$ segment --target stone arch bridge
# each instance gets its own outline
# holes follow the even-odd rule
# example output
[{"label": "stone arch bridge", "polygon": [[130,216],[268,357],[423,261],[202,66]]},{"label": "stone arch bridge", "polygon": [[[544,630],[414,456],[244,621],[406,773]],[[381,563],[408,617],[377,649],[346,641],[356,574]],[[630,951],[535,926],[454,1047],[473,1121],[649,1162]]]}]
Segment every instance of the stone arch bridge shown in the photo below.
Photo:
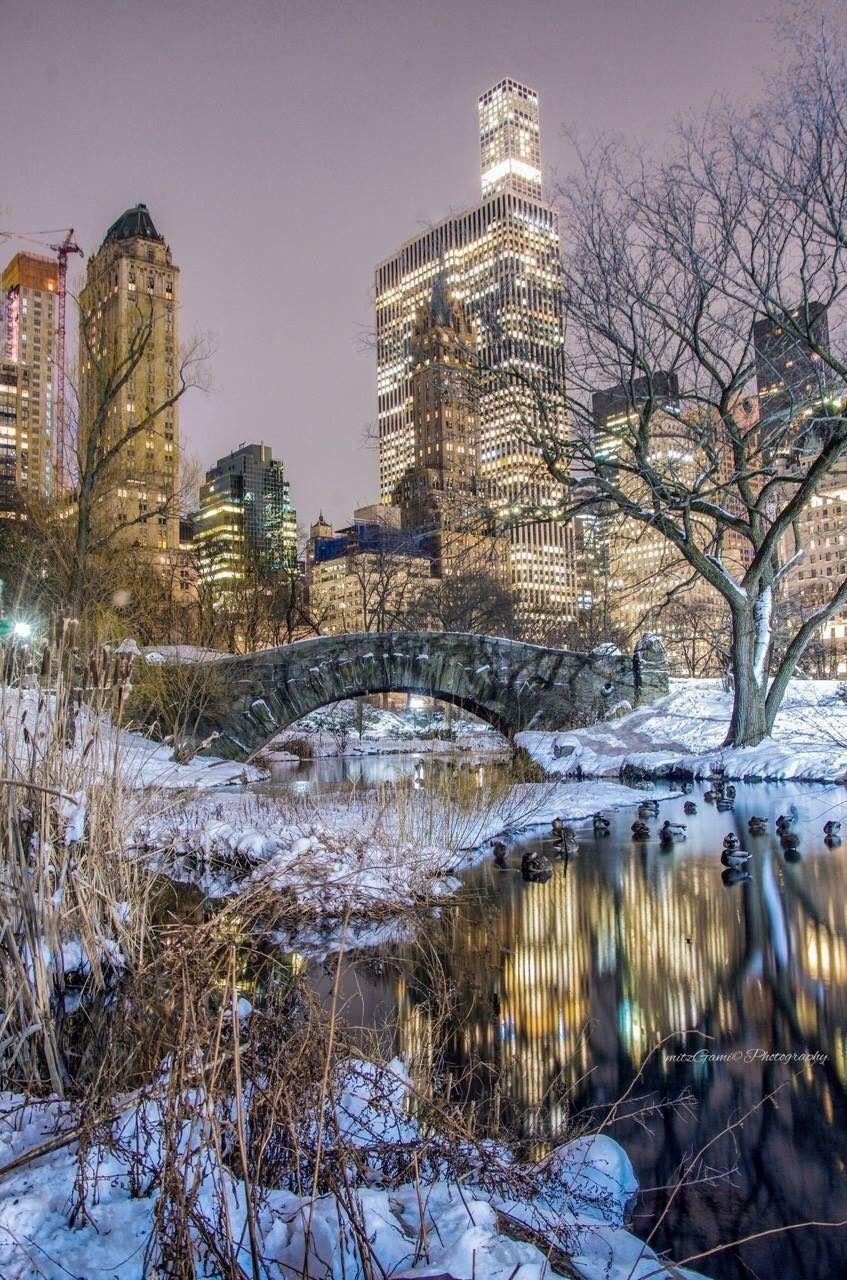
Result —
[{"label": "stone arch bridge", "polygon": [[436,632],[391,632],[309,638],[283,647],[205,661],[211,679],[196,682],[203,693],[193,711],[194,739],[198,744],[215,735],[208,751],[244,760],[293,722],[324,705],[347,698],[383,692],[407,692],[439,698],[482,718],[509,737],[523,729],[558,730],[596,722],[621,709],[646,704],[668,692],[666,653],[657,636],[644,635],[631,656],[602,647],[588,654],[556,650],[491,636]]}]

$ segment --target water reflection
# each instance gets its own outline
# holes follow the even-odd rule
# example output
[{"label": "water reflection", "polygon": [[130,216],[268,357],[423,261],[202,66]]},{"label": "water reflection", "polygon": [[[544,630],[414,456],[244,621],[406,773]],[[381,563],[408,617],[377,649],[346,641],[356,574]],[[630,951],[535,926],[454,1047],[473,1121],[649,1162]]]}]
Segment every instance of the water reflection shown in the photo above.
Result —
[{"label": "water reflection", "polygon": [[290,762],[275,760],[271,763],[269,781],[252,785],[251,790],[264,793],[290,790],[310,792],[344,786],[371,786],[412,780],[422,771],[428,775],[458,768],[479,770],[500,769],[511,761],[509,750],[476,752],[469,750],[456,755],[427,753],[400,753],[389,755],[336,756]]},{"label": "water reflection", "polygon": [[[611,1131],[628,1146],[644,1186],[657,1189],[641,1199],[645,1233],[663,1215],[653,1243],[682,1256],[790,1221],[847,1219],[847,1135],[847,875],[844,851],[824,845],[823,821],[844,816],[841,791],[785,786],[741,788],[733,813],[718,813],[697,795],[699,814],[685,818],[680,799],[662,805],[662,816],[688,822],[689,840],[666,853],[656,839],[636,847],[628,837],[632,812],[614,816],[611,839],[580,830],[580,852],[543,884],[524,884],[517,869],[478,868],[469,873],[458,905],[427,927],[419,942],[350,958],[344,981],[353,1012],[372,1024],[378,1008],[396,1013],[398,1047],[412,1058],[422,1079],[470,1070],[472,1102],[490,1108],[533,1149],[558,1140],[576,1113],[600,1115],[641,1076]],[[807,1229],[747,1246],[702,1264],[714,1276],[835,1276],[845,1272],[847,1241],[843,1232]],[[721,879],[722,837],[733,828],[751,852],[750,880],[727,887]],[[799,809],[800,861],[788,862],[774,833],[774,817],[793,801]],[[699,1183],[673,1193],[681,1167],[709,1143],[692,1174]],[[768,835],[750,837],[747,821],[753,813],[769,816]],[[449,993],[453,1005],[445,1021],[439,992]],[[715,1140],[724,1128],[746,1115],[743,1127]],[[728,1055],[677,1061],[680,1052]],[[767,1055],[819,1054],[815,1062]],[[658,1111],[643,1112],[647,1103],[677,1101]]]}]

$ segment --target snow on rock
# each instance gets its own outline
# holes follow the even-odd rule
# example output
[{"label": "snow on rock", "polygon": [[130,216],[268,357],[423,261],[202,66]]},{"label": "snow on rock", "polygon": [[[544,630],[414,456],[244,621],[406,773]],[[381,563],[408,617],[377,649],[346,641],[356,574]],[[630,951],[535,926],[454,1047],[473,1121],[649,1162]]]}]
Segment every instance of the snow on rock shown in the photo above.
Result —
[{"label": "snow on rock", "polygon": [[[339,1086],[327,1133],[348,1148],[368,1147],[368,1182],[357,1180],[356,1165],[346,1158],[344,1203],[331,1194],[313,1197],[278,1188],[254,1187],[255,1232],[265,1280],[308,1274],[311,1280],[363,1280],[367,1274],[422,1277],[446,1274],[458,1280],[555,1280],[575,1274],[586,1280],[696,1280],[695,1273],[665,1265],[623,1225],[637,1186],[627,1154],[605,1134],[580,1138],[559,1148],[537,1165],[519,1165],[504,1148],[489,1149],[485,1158],[473,1144],[457,1144],[421,1129],[406,1105],[410,1082],[403,1062],[396,1060],[383,1069],[367,1062],[347,1062],[338,1068]],[[86,1155],[85,1213],[69,1215],[69,1207],[79,1201],[79,1153],[74,1140],[20,1166],[0,1179],[0,1272],[5,1280],[66,1280],[66,1276],[120,1276],[122,1280],[142,1280],[159,1254],[154,1232],[164,1138],[162,1115],[155,1102],[137,1095],[125,1101],[116,1119],[100,1128]],[[198,1261],[208,1255],[195,1225],[206,1220],[229,1256],[222,1223],[228,1219],[233,1261],[251,1275],[246,1196],[233,1168],[220,1162],[218,1145],[208,1139],[206,1107],[185,1107],[183,1178],[197,1209],[187,1221]],[[0,1166],[72,1131],[76,1121],[71,1105],[51,1100],[34,1104],[14,1094],[0,1094]],[[379,1161],[379,1153],[410,1147],[436,1157],[416,1184],[394,1182]],[[364,1262],[349,1223],[352,1212],[368,1241]],[[557,1270],[550,1248],[567,1257],[567,1270]],[[314,1116],[304,1116],[305,1150]]]},{"label": "snow on rock", "polygon": [[643,776],[708,775],[713,761],[720,759],[729,778],[837,782],[847,781],[847,704],[836,681],[791,681],[777,718],[772,736],[754,748],[722,748],[731,715],[732,697],[718,680],[672,680],[670,695],[619,719],[572,731],[555,733],[522,732],[515,739],[552,776],[616,777],[628,769]]}]

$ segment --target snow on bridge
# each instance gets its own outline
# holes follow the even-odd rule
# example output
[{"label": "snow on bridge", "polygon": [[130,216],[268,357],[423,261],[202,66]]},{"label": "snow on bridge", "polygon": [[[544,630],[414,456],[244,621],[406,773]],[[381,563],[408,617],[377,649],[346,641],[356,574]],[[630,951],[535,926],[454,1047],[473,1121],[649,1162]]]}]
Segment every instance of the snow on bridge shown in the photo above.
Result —
[{"label": "snow on bridge", "polygon": [[408,692],[437,698],[456,705],[489,723],[508,736],[525,729],[556,730],[586,725],[604,719],[610,712],[636,708],[668,693],[666,654],[659,639],[645,634],[631,656],[603,647],[587,654],[556,650],[491,636],[438,632],[388,632],[311,638],[282,647],[204,661],[211,679],[198,682],[200,704],[194,711],[196,742],[215,736],[211,751],[236,759],[245,759],[293,722],[324,705],[347,698],[385,692]]}]

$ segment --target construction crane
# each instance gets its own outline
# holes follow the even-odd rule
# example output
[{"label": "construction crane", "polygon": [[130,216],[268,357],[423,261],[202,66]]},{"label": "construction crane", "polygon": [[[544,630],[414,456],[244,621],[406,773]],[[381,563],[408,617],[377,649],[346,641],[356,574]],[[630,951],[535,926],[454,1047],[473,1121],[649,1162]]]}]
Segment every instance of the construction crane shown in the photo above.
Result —
[{"label": "construction crane", "polygon": [[[67,482],[67,460],[68,430],[66,419],[66,319],[67,265],[69,256],[73,254],[84,256],[83,251],[74,239],[74,228],[34,233],[23,233],[5,230],[0,232],[0,237],[22,241],[49,248],[57,256],[57,308],[55,342],[56,397],[55,401],[56,445],[56,485],[58,492],[63,492]],[[60,242],[52,242],[52,236],[64,236]]]}]

